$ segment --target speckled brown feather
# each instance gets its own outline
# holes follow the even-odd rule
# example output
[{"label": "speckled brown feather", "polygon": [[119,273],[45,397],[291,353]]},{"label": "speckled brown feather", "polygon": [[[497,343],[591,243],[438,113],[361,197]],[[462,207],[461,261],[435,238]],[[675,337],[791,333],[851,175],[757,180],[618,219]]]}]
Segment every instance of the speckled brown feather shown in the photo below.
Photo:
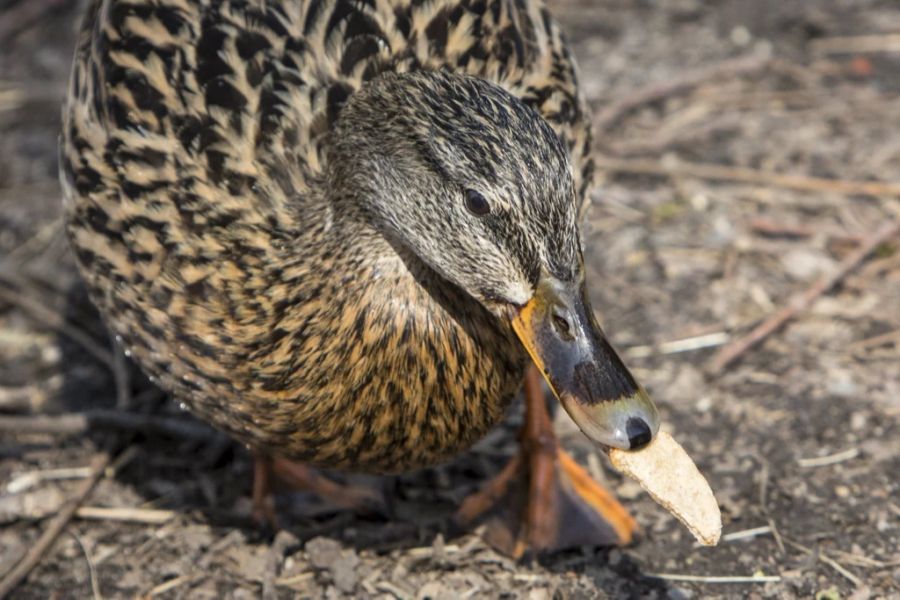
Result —
[{"label": "speckled brown feather", "polygon": [[569,50],[541,2],[524,0],[217,2],[96,0],[89,9],[76,54],[60,149],[68,233],[93,298],[127,350],[150,375],[198,414],[257,449],[322,465],[391,472],[437,462],[471,445],[502,417],[505,407],[518,390],[527,357],[505,323],[391,243],[351,210],[329,203],[324,189],[328,168],[329,136],[345,102],[363,83],[383,73],[443,69],[471,74],[495,82],[541,113],[569,149],[582,213],[592,173],[588,127]]}]

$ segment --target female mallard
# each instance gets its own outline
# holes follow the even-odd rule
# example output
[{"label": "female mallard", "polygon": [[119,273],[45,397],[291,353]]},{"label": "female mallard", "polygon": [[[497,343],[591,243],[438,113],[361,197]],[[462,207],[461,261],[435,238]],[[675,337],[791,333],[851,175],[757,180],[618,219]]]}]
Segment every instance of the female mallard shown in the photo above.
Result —
[{"label": "female mallard", "polygon": [[[78,45],[64,117],[61,157],[68,234],[93,299],[134,359],[161,385],[196,413],[266,456],[355,470],[398,471],[433,464],[464,450],[496,424],[520,387],[530,355],[579,427],[600,444],[629,448],[647,443],[659,427],[655,408],[607,343],[588,306],[577,222],[590,180],[589,125],[569,49],[540,0],[95,0],[90,6]],[[531,495],[516,550],[629,539],[631,518],[557,448],[536,380],[530,379],[523,451],[494,483],[463,506],[462,517],[472,518],[487,508],[517,474],[528,480]],[[559,521],[564,501],[586,509]],[[578,514],[587,517],[596,528],[570,527]]]}]

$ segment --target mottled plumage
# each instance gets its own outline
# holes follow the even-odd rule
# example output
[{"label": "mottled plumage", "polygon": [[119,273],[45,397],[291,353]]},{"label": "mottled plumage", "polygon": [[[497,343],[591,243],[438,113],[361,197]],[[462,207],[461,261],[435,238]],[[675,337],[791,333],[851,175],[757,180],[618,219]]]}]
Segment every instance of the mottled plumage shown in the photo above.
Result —
[{"label": "mottled plumage", "polygon": [[[327,466],[385,472],[435,463],[467,447],[496,424],[519,387],[528,357],[502,314],[501,301],[525,303],[542,268],[565,281],[581,272],[576,224],[592,177],[587,119],[570,53],[557,26],[539,0],[306,0],[284,1],[95,0],[89,9],[77,49],[60,147],[68,233],[93,299],[138,364],[194,412],[259,450]],[[477,188],[492,205],[484,219],[463,218],[465,189]]]}]

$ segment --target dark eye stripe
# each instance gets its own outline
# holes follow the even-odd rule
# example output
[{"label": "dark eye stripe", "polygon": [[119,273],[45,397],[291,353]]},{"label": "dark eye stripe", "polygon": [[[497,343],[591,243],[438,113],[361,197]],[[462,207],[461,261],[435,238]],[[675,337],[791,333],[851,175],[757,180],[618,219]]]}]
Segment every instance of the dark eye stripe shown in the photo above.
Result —
[{"label": "dark eye stripe", "polygon": [[490,213],[490,205],[486,198],[481,193],[474,190],[467,190],[465,194],[465,200],[467,209],[473,214],[477,216],[484,216]]}]

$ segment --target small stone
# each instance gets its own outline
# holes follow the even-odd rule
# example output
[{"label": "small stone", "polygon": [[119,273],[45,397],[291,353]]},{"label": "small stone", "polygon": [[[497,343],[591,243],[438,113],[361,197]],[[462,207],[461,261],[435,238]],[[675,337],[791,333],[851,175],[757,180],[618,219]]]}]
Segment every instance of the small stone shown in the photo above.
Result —
[{"label": "small stone", "polygon": [[318,537],[308,541],[304,548],[309,558],[310,562],[316,569],[330,569],[333,564],[339,559],[342,549],[340,544],[336,541],[328,538]]},{"label": "small stone", "polygon": [[[240,574],[243,578],[249,581],[261,581],[264,579],[267,567],[267,558],[268,548],[261,546],[251,546],[242,544],[230,547],[226,550],[226,554],[234,566],[236,572]],[[187,572],[189,565],[185,565],[183,572]]]},{"label": "small stone", "polygon": [[616,490],[616,496],[622,499],[631,500],[638,498],[643,492],[643,490],[638,483],[628,479],[618,486]]},{"label": "small stone", "polygon": [[704,396],[695,403],[695,408],[698,412],[703,413],[708,412],[712,407],[713,402],[711,396]]},{"label": "small stone", "polygon": [[831,586],[833,587],[816,592],[815,596],[815,600],[841,600],[841,596],[839,590],[835,586]]},{"label": "small stone", "polygon": [[834,490],[836,495],[841,498],[847,498],[850,494],[850,490],[848,486],[842,485],[837,485]]},{"label": "small stone", "polygon": [[690,198],[690,203],[692,208],[696,211],[700,212],[704,212],[708,209],[709,205],[709,199],[707,195],[701,192],[693,194]]},{"label": "small stone", "polygon": [[622,553],[616,549],[612,549],[609,554],[607,562],[609,566],[614,567],[620,563],[622,559]]},{"label": "small stone", "polygon": [[188,548],[191,554],[198,554],[204,549],[209,547],[212,543],[212,534],[208,526],[204,525],[189,526],[182,529],[181,536],[182,540]]},{"label": "small stone", "polygon": [[718,215],[712,221],[712,230],[709,236],[709,241],[712,246],[716,248],[722,248],[731,245],[736,236],[735,227],[731,219],[727,218],[723,215]]},{"label": "small stone", "polygon": [[672,587],[667,590],[666,596],[668,600],[689,600],[694,596],[690,591],[683,588],[676,587]]},{"label": "small stone", "polygon": [[343,592],[348,594],[354,591],[359,580],[357,573],[357,568],[360,562],[358,557],[354,551],[346,549],[334,563],[331,569],[334,582],[337,588]]},{"label": "small stone", "polygon": [[341,596],[341,595],[335,586],[330,586],[326,588],[324,595],[325,600],[338,600]]},{"label": "small stone", "polygon": [[795,249],[787,252],[783,255],[781,260],[784,268],[790,276],[796,280],[803,281],[807,281],[826,273],[830,272],[833,268],[833,261],[828,258],[820,252],[807,249]]},{"label": "small stone", "polygon": [[670,399],[675,402],[683,402],[686,404],[696,398],[697,391],[704,389],[705,385],[704,379],[702,373],[696,368],[688,364],[685,364],[680,366],[673,380],[670,381],[666,391]]},{"label": "small stone", "polygon": [[432,544],[432,553],[430,559],[430,561],[433,567],[437,568],[454,564],[454,561],[452,557],[448,555],[443,535],[438,533]]},{"label": "small stone", "polygon": [[431,581],[422,586],[416,595],[416,600],[451,600],[454,596],[452,591],[438,581]]},{"label": "small stone", "polygon": [[752,40],[752,35],[746,27],[742,26],[737,26],[732,29],[729,36],[733,44],[740,47],[746,47]]},{"label": "small stone", "polygon": [[63,493],[57,487],[42,487],[23,494],[7,494],[0,497],[0,523],[6,523],[13,522],[24,517],[33,519],[42,518],[55,513],[66,499]]},{"label": "small stone", "polygon": [[236,600],[253,600],[256,598],[256,594],[245,588],[238,588],[231,591],[232,598]]},{"label": "small stone", "polygon": [[862,585],[855,590],[848,596],[848,600],[868,600],[871,598],[872,594],[871,588],[866,585]]},{"label": "small stone", "polygon": [[827,389],[829,393],[836,396],[847,397],[856,396],[860,390],[855,382],[853,373],[846,369],[833,369],[829,374],[827,380]]},{"label": "small stone", "polygon": [[310,561],[315,568],[328,572],[336,588],[347,595],[354,591],[359,581],[357,570],[360,561],[356,553],[351,549],[344,550],[340,543],[328,538],[319,537],[308,541],[304,549]]}]

